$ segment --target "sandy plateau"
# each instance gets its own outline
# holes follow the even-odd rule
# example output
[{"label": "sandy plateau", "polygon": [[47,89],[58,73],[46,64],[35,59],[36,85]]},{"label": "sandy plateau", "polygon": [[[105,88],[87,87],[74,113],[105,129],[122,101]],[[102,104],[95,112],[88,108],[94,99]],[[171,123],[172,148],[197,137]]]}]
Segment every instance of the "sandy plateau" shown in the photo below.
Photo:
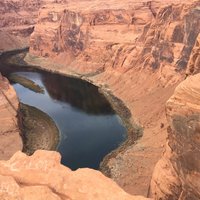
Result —
[{"label": "sandy plateau", "polygon": [[[64,180],[60,180],[55,184],[51,182],[47,184],[48,175],[40,183],[36,180],[43,171],[35,173],[34,181],[28,180],[26,172],[17,174],[8,169],[12,164],[12,159],[23,159],[26,164],[32,159],[45,158],[45,152],[40,152],[30,158],[18,152],[7,164],[4,160],[0,164],[0,174],[9,177],[20,185],[42,185],[46,187],[41,190],[41,194],[48,189],[55,193],[61,199],[81,199],[79,196],[69,195],[80,193],[86,194],[82,199],[138,199],[130,195],[152,196],[153,199],[174,200],[200,200],[200,174],[199,111],[200,78],[199,74],[200,66],[200,1],[173,1],[169,0],[161,1],[120,1],[116,0],[106,1],[101,0],[91,1],[68,1],[62,0],[54,1],[40,0],[18,1],[4,0],[1,4],[0,17],[1,17],[0,32],[1,37],[11,37],[19,41],[16,37],[20,37],[24,47],[30,37],[30,50],[25,59],[28,64],[39,66],[44,69],[69,75],[77,76],[91,82],[122,100],[131,112],[131,123],[140,125],[144,135],[133,144],[128,146],[106,163],[109,175],[121,188],[131,195],[122,192],[126,197],[115,196],[115,191],[110,189],[109,196],[104,189],[90,197],[90,189],[75,189],[64,195],[60,190],[64,190],[63,181],[75,178],[78,171]],[[15,48],[22,48],[17,44],[12,48],[6,38],[0,47],[3,52]],[[95,173],[103,180],[114,183],[97,172],[87,172],[93,177],[97,177]],[[85,176],[79,179],[81,187],[85,184],[84,178],[88,180]],[[92,187],[94,178],[86,188]],[[66,169],[59,173],[68,174]],[[116,191],[122,191],[116,185]],[[15,12],[11,11],[14,5]],[[56,163],[60,160],[55,157]],[[24,195],[25,190],[20,189]]]}]

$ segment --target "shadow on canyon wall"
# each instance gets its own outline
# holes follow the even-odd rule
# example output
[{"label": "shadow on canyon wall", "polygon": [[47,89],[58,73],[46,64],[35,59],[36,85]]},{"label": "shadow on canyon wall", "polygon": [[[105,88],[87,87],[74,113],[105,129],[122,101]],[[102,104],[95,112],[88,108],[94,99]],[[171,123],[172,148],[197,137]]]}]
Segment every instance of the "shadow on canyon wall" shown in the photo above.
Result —
[{"label": "shadow on canyon wall", "polygon": [[[114,112],[109,103],[103,95],[99,94],[98,88],[86,82],[79,79],[69,78],[70,77],[67,78],[63,76],[49,73],[42,77],[42,79],[44,84],[51,98],[56,99],[60,101],[69,103],[72,106],[85,112],[89,114],[102,115],[109,114],[107,115],[114,114]],[[61,93],[60,91],[65,91]]]}]

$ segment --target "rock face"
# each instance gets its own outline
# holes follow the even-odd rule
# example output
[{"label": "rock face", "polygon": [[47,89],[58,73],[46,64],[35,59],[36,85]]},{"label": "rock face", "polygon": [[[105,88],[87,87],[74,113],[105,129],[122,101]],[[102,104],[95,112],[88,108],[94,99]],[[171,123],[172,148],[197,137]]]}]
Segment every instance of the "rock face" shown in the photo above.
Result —
[{"label": "rock face", "polygon": [[[165,115],[165,103],[173,93],[174,87],[187,75],[199,73],[199,59],[200,5],[199,1],[178,0],[174,1],[168,0],[149,1],[145,0],[140,1],[128,0],[121,1],[115,0],[106,1],[102,0],[91,1],[81,0],[70,1],[47,0],[38,2],[37,6],[32,6],[33,12],[39,8],[38,20],[30,39],[30,53],[26,60],[49,70],[66,74],[77,74],[112,93],[124,102],[130,110],[132,115],[131,122],[140,124],[143,131],[143,137],[134,144],[132,144],[107,162],[109,176],[128,192],[134,194],[148,195],[152,172],[164,149],[168,124]],[[176,162],[180,164],[186,161],[177,161],[170,150],[174,144],[171,139],[165,154],[164,161],[160,161],[156,168],[157,172],[152,187],[155,198],[178,198],[182,190],[183,199],[186,191],[184,187],[195,188],[188,181],[184,178],[178,178],[180,171],[177,175],[176,169],[185,170],[181,166],[176,167]],[[37,1],[19,1],[25,5],[32,3]],[[175,131],[172,125],[171,136],[175,137]],[[1,28],[3,35],[7,28]],[[168,170],[159,170],[159,164],[163,168]],[[184,117],[175,121],[187,120]],[[177,151],[183,148],[180,143]],[[37,19],[32,16],[35,25]],[[169,182],[165,188],[163,182]],[[5,7],[5,2],[11,2],[11,0],[3,1]],[[174,158],[173,162],[168,158]],[[193,169],[197,169],[195,164]],[[179,141],[177,138],[174,142]],[[195,191],[194,195],[198,196]],[[12,2],[20,2],[16,0]]]},{"label": "rock face", "polygon": [[189,62],[187,68],[186,75],[190,75],[199,73],[200,71],[200,33],[199,33],[195,44],[192,50],[192,53],[191,53]]},{"label": "rock face", "polygon": [[28,42],[30,34],[33,32],[33,25],[34,25],[36,21],[37,13],[39,7],[36,5],[36,1],[14,0],[2,0],[0,3],[0,34],[1,40],[0,51],[5,51],[22,48],[28,46]]},{"label": "rock face", "polygon": [[197,75],[188,78],[177,87],[174,94],[167,103],[166,107],[167,117],[171,128],[169,129],[168,134],[168,138],[166,151],[163,157],[159,162],[155,168],[152,183],[152,187],[153,195],[155,199],[171,200],[176,199],[182,200],[189,199],[196,200],[200,199],[200,152],[200,87],[199,83],[200,79],[200,74]]},{"label": "rock face", "polygon": [[[165,103],[173,93],[174,89],[180,81],[184,79],[185,73],[192,74],[198,71],[198,60],[196,54],[199,45],[200,19],[199,1],[173,1],[169,0],[161,1],[118,1],[114,0],[108,1],[101,0],[97,1],[74,1],[62,2],[62,4],[49,4],[41,8],[39,13],[38,20],[30,40],[30,54],[27,60],[34,64],[39,65],[49,70],[60,72],[66,74],[77,74],[113,93],[125,103],[132,113],[132,122],[139,123],[144,131],[141,139],[107,162],[108,174],[114,180],[129,193],[147,195],[152,173],[156,163],[160,158],[164,149],[164,145],[166,140],[167,122],[165,115]],[[36,59],[36,55],[44,58]],[[194,62],[195,70],[192,71]]]},{"label": "rock face", "polygon": [[60,156],[57,152],[39,151],[35,151],[34,155],[29,157],[19,151],[8,161],[0,161],[0,199],[19,200],[42,200],[46,199],[51,200],[71,200],[69,199],[78,200],[140,200],[144,200],[147,198],[132,196],[126,193],[115,183],[97,171],[90,169],[80,169],[76,171],[72,171],[60,164]]},{"label": "rock face", "polygon": [[132,70],[138,67],[141,68],[151,67],[153,70],[160,69],[158,74],[159,78],[168,81],[173,78],[175,69],[177,71],[186,69],[188,61],[200,30],[199,17],[200,17],[199,2],[191,1],[176,1],[174,5],[171,0],[163,1],[144,1],[139,2],[133,1],[128,1],[121,3],[114,1],[105,2],[103,0],[94,2],[86,1],[80,1],[78,7],[76,1],[63,4],[49,4],[41,9],[39,13],[38,20],[31,38],[30,45],[30,52],[35,55],[53,58],[57,61],[70,65],[70,69],[83,73],[96,72],[111,68],[120,71]]},{"label": "rock face", "polygon": [[0,52],[5,51],[27,47],[29,46],[29,38],[34,29],[34,26],[37,20],[38,11],[41,6],[45,3],[51,3],[54,1],[48,0],[1,0],[0,5],[0,36],[1,40],[0,47]]},{"label": "rock face", "polygon": [[6,78],[2,77],[0,73],[0,126],[0,160],[4,159],[8,159],[17,151],[22,149],[22,141],[20,135],[17,117],[17,112],[19,104],[18,97],[17,99],[16,93],[13,88],[10,85]]}]

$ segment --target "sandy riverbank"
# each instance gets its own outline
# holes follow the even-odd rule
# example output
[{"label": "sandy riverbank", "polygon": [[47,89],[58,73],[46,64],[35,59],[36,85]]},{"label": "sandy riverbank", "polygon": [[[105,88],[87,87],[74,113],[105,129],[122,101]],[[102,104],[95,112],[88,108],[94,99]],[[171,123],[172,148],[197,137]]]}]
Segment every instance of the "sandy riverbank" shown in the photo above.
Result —
[{"label": "sandy riverbank", "polygon": [[56,150],[57,146],[59,142],[59,131],[54,121],[45,113],[38,109],[34,107],[30,106],[20,103],[20,111],[22,119],[23,128],[22,132],[23,132],[22,138],[23,136],[23,152],[24,152],[29,155],[33,154],[36,150],[40,149],[47,150]]}]

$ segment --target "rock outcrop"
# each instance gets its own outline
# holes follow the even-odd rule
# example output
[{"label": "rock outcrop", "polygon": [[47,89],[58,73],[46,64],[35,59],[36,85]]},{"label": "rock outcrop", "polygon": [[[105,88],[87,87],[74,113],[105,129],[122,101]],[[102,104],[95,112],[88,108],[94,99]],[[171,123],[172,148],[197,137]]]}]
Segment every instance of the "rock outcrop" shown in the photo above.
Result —
[{"label": "rock outcrop", "polygon": [[9,159],[16,151],[21,150],[22,150],[22,141],[20,135],[19,127],[18,123],[17,114],[19,103],[16,93],[12,86],[9,83],[7,79],[1,76],[1,73],[0,75],[0,126],[0,160],[5,159]]},{"label": "rock outcrop", "polygon": [[0,198],[6,200],[42,200],[46,199],[51,200],[96,200],[144,200],[147,198],[132,196],[126,193],[114,182],[99,172],[91,169],[80,169],[76,171],[72,171],[68,168],[61,165],[60,162],[60,156],[58,153],[39,150],[29,157],[23,153],[18,152],[8,161],[0,161]]},{"label": "rock outcrop", "polygon": [[196,200],[200,199],[200,129],[200,84],[199,86],[200,78],[200,74],[197,74],[188,78],[177,87],[174,94],[168,101],[166,107],[167,116],[170,126],[168,131],[168,135],[167,146],[166,151],[163,157],[158,163],[154,171],[152,182],[152,189],[153,195],[155,199],[172,200],[183,200],[187,199]]},{"label": "rock outcrop", "polygon": [[8,51],[18,49],[24,48],[29,46],[29,38],[34,29],[34,26],[37,20],[38,12],[39,8],[45,4],[54,2],[54,0],[1,0],[0,5],[0,36],[1,40],[0,47],[0,52]]}]

